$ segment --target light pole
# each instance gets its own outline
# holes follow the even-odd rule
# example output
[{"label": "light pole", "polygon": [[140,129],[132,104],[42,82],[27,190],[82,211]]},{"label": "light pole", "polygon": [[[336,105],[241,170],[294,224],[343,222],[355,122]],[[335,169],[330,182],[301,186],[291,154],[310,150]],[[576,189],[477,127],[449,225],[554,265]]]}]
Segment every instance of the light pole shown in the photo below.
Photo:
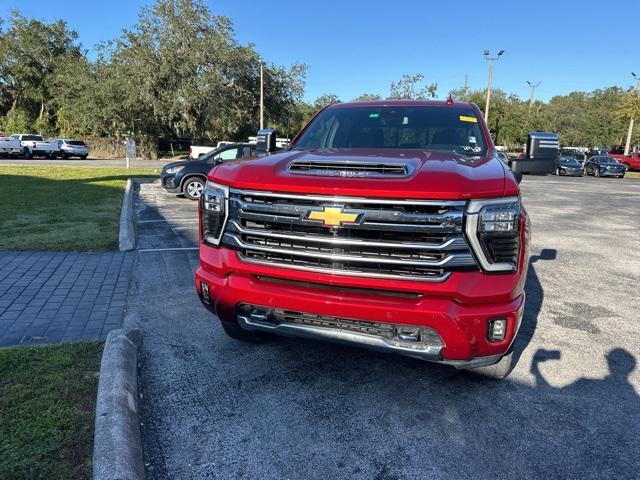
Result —
[{"label": "light pole", "polygon": [[529,105],[529,109],[530,111],[533,105],[535,93],[535,89],[542,83],[540,81],[535,84],[527,80],[526,82],[531,88],[531,92]]},{"label": "light pole", "polygon": [[[634,119],[632,116],[630,119],[627,137],[624,151],[624,155],[628,155],[630,150],[631,140],[634,124]],[[636,94],[640,94],[640,78],[633,72],[630,73],[636,81],[635,92]]]},{"label": "light pole", "polygon": [[489,77],[487,91],[485,110],[485,121],[488,123],[489,110],[491,94],[493,77],[494,63],[504,54],[504,50],[501,50],[498,52],[496,57],[491,57],[489,50],[484,50],[484,54],[485,58],[489,61]]},{"label": "light pole", "polygon": [[263,65],[261,61],[260,66],[260,129],[261,131],[264,127],[264,78]]}]

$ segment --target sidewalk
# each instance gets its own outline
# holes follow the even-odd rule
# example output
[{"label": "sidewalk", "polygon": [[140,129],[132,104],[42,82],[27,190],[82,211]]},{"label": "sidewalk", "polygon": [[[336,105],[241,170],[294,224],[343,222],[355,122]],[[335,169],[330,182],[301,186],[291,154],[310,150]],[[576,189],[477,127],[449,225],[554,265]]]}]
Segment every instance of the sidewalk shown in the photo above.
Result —
[{"label": "sidewalk", "polygon": [[120,327],[134,259],[134,253],[116,252],[86,253],[49,252],[0,252],[0,346],[39,343],[55,343],[83,339],[104,339],[110,330]]}]

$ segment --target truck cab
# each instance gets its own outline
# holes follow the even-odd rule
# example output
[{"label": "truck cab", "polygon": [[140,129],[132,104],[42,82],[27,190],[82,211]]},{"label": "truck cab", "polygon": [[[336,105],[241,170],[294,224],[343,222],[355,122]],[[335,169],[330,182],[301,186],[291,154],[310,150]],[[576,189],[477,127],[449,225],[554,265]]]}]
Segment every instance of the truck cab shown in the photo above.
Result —
[{"label": "truck cab", "polygon": [[256,340],[266,333],[343,343],[478,371],[500,379],[510,371],[512,346],[522,320],[529,242],[529,218],[521,202],[518,184],[507,166],[498,157],[482,115],[476,105],[460,102],[384,101],[334,104],[320,111],[291,143],[286,151],[241,162],[230,161],[211,170],[200,200],[200,264],[195,276],[196,290],[203,304],[219,318],[226,333],[237,340]]}]

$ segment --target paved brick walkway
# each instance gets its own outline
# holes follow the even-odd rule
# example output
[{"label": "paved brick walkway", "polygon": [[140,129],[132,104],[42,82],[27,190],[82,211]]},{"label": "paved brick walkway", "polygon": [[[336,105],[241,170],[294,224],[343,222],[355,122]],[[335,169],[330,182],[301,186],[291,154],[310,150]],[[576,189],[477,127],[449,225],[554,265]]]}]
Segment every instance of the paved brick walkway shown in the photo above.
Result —
[{"label": "paved brick walkway", "polygon": [[122,319],[134,258],[134,253],[115,252],[93,253],[39,252],[0,252],[0,346],[36,343],[54,343],[82,339],[104,339],[109,331],[120,326]]}]

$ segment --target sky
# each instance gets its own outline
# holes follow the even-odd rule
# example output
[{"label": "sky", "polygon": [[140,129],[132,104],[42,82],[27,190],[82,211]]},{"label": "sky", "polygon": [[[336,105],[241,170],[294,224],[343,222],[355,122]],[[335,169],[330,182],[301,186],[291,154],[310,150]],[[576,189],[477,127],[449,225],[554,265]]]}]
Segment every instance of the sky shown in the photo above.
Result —
[{"label": "sky", "polygon": [[[269,62],[284,65],[299,61],[308,65],[305,98],[310,101],[325,93],[335,93],[345,102],[365,92],[387,96],[390,84],[406,73],[423,73],[426,82],[438,83],[438,96],[444,98],[451,89],[462,87],[466,75],[471,89],[486,89],[489,66],[482,53],[486,48],[495,53],[502,48],[506,52],[495,65],[494,86],[527,99],[531,92],[525,81],[540,83],[535,98],[544,100],[576,90],[586,91],[614,85],[626,88],[634,84],[630,71],[640,74],[640,0],[608,0],[605,5],[594,0],[484,1],[356,0],[293,1],[205,0],[214,13],[231,17],[239,42],[254,44],[258,52]],[[0,16],[6,19],[14,7],[27,16],[46,20],[65,19],[79,34],[84,47],[89,50],[99,42],[117,37],[121,30],[135,26],[139,9],[152,0],[0,0]]]}]

